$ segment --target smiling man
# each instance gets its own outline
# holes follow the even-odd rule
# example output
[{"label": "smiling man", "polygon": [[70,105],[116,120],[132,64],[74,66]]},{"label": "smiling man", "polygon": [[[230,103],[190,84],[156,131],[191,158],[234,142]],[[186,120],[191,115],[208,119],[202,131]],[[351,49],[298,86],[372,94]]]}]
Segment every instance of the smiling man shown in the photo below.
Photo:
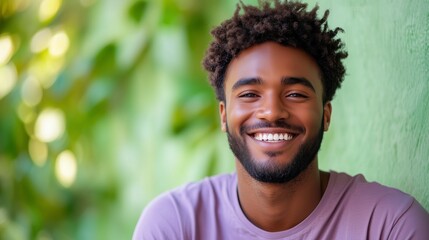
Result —
[{"label": "smiling man", "polygon": [[343,173],[319,171],[317,156],[324,134],[329,128],[332,109],[331,100],[344,79],[345,69],[341,61],[348,56],[336,34],[342,29],[330,30],[327,25],[327,11],[321,19],[317,18],[317,7],[309,11],[303,3],[274,1],[273,5],[266,2],[259,7],[240,5],[233,17],[213,30],[214,39],[207,52],[204,62],[219,101],[219,107],[222,130],[226,132],[230,147],[235,156],[236,172],[212,177],[172,190],[155,199],[144,211],[135,230],[134,239],[429,239],[429,215],[414,198],[398,190],[367,182],[362,175],[352,176]]}]

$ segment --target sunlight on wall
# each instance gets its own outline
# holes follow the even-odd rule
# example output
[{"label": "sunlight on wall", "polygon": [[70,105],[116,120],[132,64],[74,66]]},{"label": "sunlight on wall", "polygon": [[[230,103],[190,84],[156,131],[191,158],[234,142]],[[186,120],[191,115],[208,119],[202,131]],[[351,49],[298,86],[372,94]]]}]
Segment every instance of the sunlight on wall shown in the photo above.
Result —
[{"label": "sunlight on wall", "polygon": [[[33,108],[27,105],[23,102],[21,102],[18,106],[16,110],[19,118],[20,118],[22,122],[28,124],[32,122],[36,117],[37,116]],[[32,134],[32,132],[29,133]]]},{"label": "sunlight on wall", "polygon": [[39,12],[39,20],[42,22],[46,21],[50,19],[56,15],[58,11],[61,6],[61,0],[43,0],[40,5]]},{"label": "sunlight on wall", "polygon": [[47,108],[41,112],[36,121],[35,126],[35,136],[40,140],[44,142],[51,142],[57,139],[63,135],[65,127],[65,121],[64,114],[60,109],[55,109]]},{"label": "sunlight on wall", "polygon": [[0,78],[1,82],[0,87],[0,99],[7,95],[11,91],[15,85],[17,80],[17,72],[14,63],[7,64],[12,56],[14,51],[14,45],[12,39],[10,35],[4,35],[0,37]]},{"label": "sunlight on wall", "polygon": [[48,155],[48,149],[47,144],[36,139],[32,138],[33,139],[30,139],[28,148],[30,156],[34,163],[38,166],[43,166],[45,163],[47,159]]},{"label": "sunlight on wall", "polygon": [[24,81],[22,85],[21,92],[22,98],[25,104],[26,104],[31,107],[35,106],[40,103],[43,94],[42,89],[38,80],[34,77],[30,75]]},{"label": "sunlight on wall", "polygon": [[51,38],[52,38],[52,32],[50,28],[46,28],[42,29],[36,33],[34,35],[31,40],[30,47],[31,51],[34,53],[38,53],[44,50],[49,47],[49,43]]},{"label": "sunlight on wall", "polygon": [[5,96],[12,90],[15,85],[17,81],[17,72],[14,64],[10,62],[10,64],[2,66],[0,64],[0,78],[1,82],[0,87],[0,99],[1,99]]},{"label": "sunlight on wall", "polygon": [[67,35],[64,31],[60,31],[57,33],[51,38],[49,46],[49,52],[52,56],[57,57],[64,55],[69,47],[69,39]]},{"label": "sunlight on wall", "polygon": [[70,44],[69,36],[67,34],[64,30],[60,30],[54,34],[50,28],[44,28],[33,35],[30,45],[31,52],[36,53],[40,53],[47,49],[50,55],[45,55],[41,54],[31,62],[30,69],[30,73],[37,79],[41,86],[46,89],[52,86],[56,79],[56,75],[61,69],[63,65],[64,59],[60,58],[66,53],[69,48]]},{"label": "sunlight on wall", "polygon": [[75,156],[71,151],[67,150],[66,150],[59,154],[59,155],[56,160],[55,169],[55,173],[57,178],[61,185],[65,187],[70,187],[73,183],[75,181],[77,170],[77,164]]},{"label": "sunlight on wall", "polygon": [[14,47],[12,39],[10,35],[3,35],[5,36],[0,36],[0,66],[7,63],[10,59],[13,53],[14,49]]},{"label": "sunlight on wall", "polygon": [[44,55],[32,60],[30,64],[29,71],[30,74],[35,76],[39,81],[42,87],[46,89],[50,88],[56,81],[58,72],[62,69],[64,62],[64,58],[53,58],[48,55]]}]

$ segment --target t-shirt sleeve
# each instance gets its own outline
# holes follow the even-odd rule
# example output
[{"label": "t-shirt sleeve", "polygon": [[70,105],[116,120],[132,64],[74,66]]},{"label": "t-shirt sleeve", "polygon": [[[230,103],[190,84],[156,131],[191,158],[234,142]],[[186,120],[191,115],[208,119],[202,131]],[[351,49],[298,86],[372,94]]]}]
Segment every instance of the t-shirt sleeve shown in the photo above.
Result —
[{"label": "t-shirt sleeve", "polygon": [[390,234],[389,235],[389,239],[394,240],[425,240],[429,239],[429,215],[427,211],[415,200],[414,200],[409,207],[397,221],[394,226]]},{"label": "t-shirt sleeve", "polygon": [[171,196],[167,193],[160,196],[156,198],[151,202],[147,206],[144,210],[140,217],[134,232],[133,236],[133,240],[141,240],[166,239],[166,240],[173,239],[183,239],[181,226],[180,223],[180,219],[178,215],[177,209]]}]

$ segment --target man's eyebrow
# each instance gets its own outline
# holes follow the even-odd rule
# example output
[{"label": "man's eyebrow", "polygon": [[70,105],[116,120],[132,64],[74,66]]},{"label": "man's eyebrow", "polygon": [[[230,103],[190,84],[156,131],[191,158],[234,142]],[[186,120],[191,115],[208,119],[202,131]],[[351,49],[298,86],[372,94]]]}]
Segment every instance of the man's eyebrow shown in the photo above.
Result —
[{"label": "man's eyebrow", "polygon": [[305,86],[309,88],[314,92],[315,92],[315,89],[311,82],[308,79],[299,77],[285,77],[283,78],[282,79],[282,85],[289,85],[300,84]]},{"label": "man's eyebrow", "polygon": [[244,78],[240,79],[236,82],[234,84],[232,87],[232,90],[235,90],[240,87],[246,85],[260,85],[262,84],[262,80],[258,77],[252,77],[248,78]]}]

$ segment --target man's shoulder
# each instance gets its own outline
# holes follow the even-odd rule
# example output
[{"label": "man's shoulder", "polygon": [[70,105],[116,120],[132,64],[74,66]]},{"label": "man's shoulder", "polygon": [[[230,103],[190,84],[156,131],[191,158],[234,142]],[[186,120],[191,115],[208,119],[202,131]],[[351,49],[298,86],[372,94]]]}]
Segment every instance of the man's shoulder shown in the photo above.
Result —
[{"label": "man's shoulder", "polygon": [[236,182],[236,175],[234,174],[222,174],[205,178],[201,180],[183,185],[168,191],[160,195],[151,201],[145,208],[136,227],[134,234],[134,239],[172,239],[178,236],[189,236],[189,229],[182,226],[187,226],[191,228],[198,222],[203,225],[204,220],[216,217],[213,211],[217,211],[229,209],[229,200],[231,196],[231,190]]},{"label": "man's shoulder", "polygon": [[166,205],[175,205],[173,206],[187,205],[191,204],[192,205],[204,203],[204,199],[216,199],[228,194],[231,188],[236,182],[236,173],[230,173],[228,174],[221,174],[204,178],[200,180],[184,184],[168,191],[163,193],[154,199],[147,207],[163,207]]},{"label": "man's shoulder", "polygon": [[168,195],[175,199],[182,199],[184,198],[188,200],[193,201],[197,200],[202,197],[213,197],[216,195],[227,194],[231,187],[236,186],[236,174],[234,173],[222,174],[206,177],[203,179],[180,186],[165,193],[164,195]]},{"label": "man's shoulder", "polygon": [[383,212],[390,211],[396,212],[400,214],[408,209],[412,205],[415,200],[412,196],[398,189],[378,183],[374,181],[367,181],[365,177],[361,174],[353,176],[343,173],[331,172],[331,178],[333,176],[334,186],[332,191],[340,195],[344,203],[353,203],[355,211],[361,211],[365,209],[370,210],[378,209]]},{"label": "man's shoulder", "polygon": [[411,196],[398,189],[380,184],[380,183],[367,181],[363,175],[352,176],[342,173],[331,172],[331,176],[334,182],[332,192],[337,195],[335,210],[342,217],[348,217],[353,216],[355,225],[366,226],[371,224],[371,231],[385,227],[392,230],[389,234],[398,234],[396,239],[409,239],[404,234],[414,233],[418,236],[428,236],[427,226],[429,225],[429,216],[426,210]]},{"label": "man's shoulder", "polygon": [[398,189],[388,186],[379,183],[374,181],[367,181],[365,177],[361,173],[353,176],[343,173],[331,172],[331,177],[333,177],[335,182],[334,184],[336,189],[333,191],[340,191],[353,197],[368,201],[374,201],[379,202],[382,198],[388,201],[392,200],[394,202],[398,201],[403,203],[406,202],[411,202],[414,198],[408,194]]},{"label": "man's shoulder", "polygon": [[232,205],[231,203],[233,196],[232,191],[236,183],[236,173],[230,174],[222,174],[205,178],[198,181],[189,183],[166,192],[153,199],[146,207],[143,211],[135,230],[133,239],[177,239],[179,235],[184,239],[190,239],[194,228],[197,226],[205,226],[207,232],[215,227],[207,225],[216,217],[213,211],[220,212],[231,212]]}]

